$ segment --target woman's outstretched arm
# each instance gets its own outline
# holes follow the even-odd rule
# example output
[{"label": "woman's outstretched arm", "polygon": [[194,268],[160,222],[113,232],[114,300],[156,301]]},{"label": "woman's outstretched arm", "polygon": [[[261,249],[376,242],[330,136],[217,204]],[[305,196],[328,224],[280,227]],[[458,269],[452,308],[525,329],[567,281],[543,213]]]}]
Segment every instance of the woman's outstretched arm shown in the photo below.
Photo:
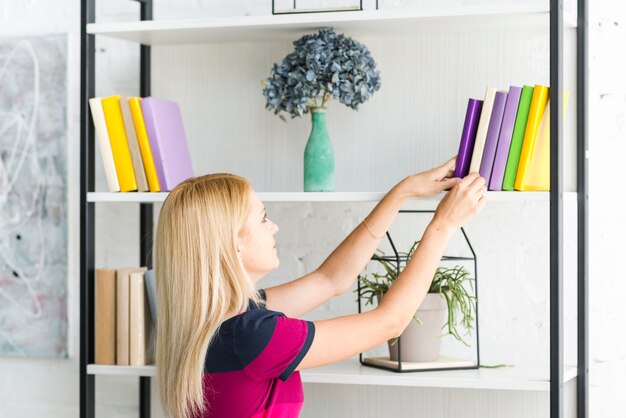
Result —
[{"label": "woman's outstretched arm", "polygon": [[482,189],[486,181],[477,174],[470,174],[453,187],[440,203],[433,219],[427,228],[416,251],[377,308],[370,312],[315,322],[315,337],[310,348],[297,369],[316,367],[346,359],[399,335],[408,324],[425,296],[450,237],[454,232],[477,214],[486,201]]},{"label": "woman's outstretched arm", "polygon": [[424,197],[434,195],[452,187],[459,179],[450,178],[455,162],[454,158],[444,164],[426,172],[407,177],[391,189],[364,220],[340,244],[315,271],[289,283],[266,289],[268,308],[282,312],[291,317],[298,317],[322,304],[331,298],[350,289],[356,278],[366,265],[406,200],[413,197]]}]

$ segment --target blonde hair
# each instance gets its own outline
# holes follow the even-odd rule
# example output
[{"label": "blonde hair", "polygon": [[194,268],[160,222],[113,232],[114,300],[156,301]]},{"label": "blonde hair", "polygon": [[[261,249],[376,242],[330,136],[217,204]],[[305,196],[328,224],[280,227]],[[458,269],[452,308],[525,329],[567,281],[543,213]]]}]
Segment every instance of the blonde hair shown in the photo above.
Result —
[{"label": "blonde hair", "polygon": [[221,323],[225,320],[245,310],[251,300],[259,303],[259,296],[237,255],[236,238],[244,227],[247,217],[251,185],[244,178],[229,174],[212,174],[186,180],[171,191],[166,199],[160,212],[155,241],[155,269],[158,303],[158,312],[155,359],[160,396],[165,410],[174,418],[189,418],[205,412],[209,406],[203,391],[203,373],[206,352]]}]

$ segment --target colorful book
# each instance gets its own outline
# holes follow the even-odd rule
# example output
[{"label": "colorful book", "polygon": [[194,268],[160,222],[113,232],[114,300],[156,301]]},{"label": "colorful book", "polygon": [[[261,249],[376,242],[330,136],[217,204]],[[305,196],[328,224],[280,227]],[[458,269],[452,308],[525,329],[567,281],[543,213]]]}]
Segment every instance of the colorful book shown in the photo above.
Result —
[{"label": "colorful book", "polygon": [[98,144],[106,177],[108,188],[110,192],[119,192],[120,188],[115,166],[111,145],[107,129],[106,122],[102,106],[102,98],[90,98],[89,103]]},{"label": "colorful book", "polygon": [[130,151],[133,168],[135,174],[137,185],[137,190],[140,192],[145,192],[149,190],[142,159],[134,124],[129,105],[128,98],[124,97],[120,97],[120,105],[126,134]]},{"label": "colorful book", "polygon": [[[529,191],[550,191],[550,116],[551,112],[550,105],[550,100],[548,100],[542,119],[539,125],[535,143],[533,148],[530,152],[531,156],[526,169],[525,174],[521,181],[521,186],[520,190]],[[563,118],[565,118],[568,105],[569,91],[565,90],[563,94]]]},{"label": "colorful book", "polygon": [[146,357],[147,339],[150,334],[150,316],[145,296],[144,272],[135,272],[130,274],[130,366],[141,366],[146,364]]},{"label": "colorful book", "polygon": [[160,192],[160,187],[154,163],[153,155],[150,146],[142,111],[139,97],[129,98],[129,105],[137,138],[145,172],[150,192]]},{"label": "colorful book", "polygon": [[116,342],[116,273],[114,269],[98,268],[95,273],[95,364],[116,365]]},{"label": "colorful book", "polygon": [[502,190],[513,191],[519,162],[527,121],[533,94],[533,87],[525,85],[522,89],[514,127],[502,185]]},{"label": "colorful book", "polygon": [[117,299],[116,314],[116,365],[130,365],[130,277],[131,273],[141,272],[145,271],[145,268],[125,268],[123,269],[118,269],[116,273],[116,295]]},{"label": "colorful book", "polygon": [[141,99],[141,106],[144,119],[157,174],[162,191],[170,191],[179,183],[193,176],[191,160],[187,145],[185,132],[181,114],[178,103],[149,97]]},{"label": "colorful book", "polygon": [[488,186],[489,190],[499,191],[502,190],[502,186],[514,128],[517,113],[522,90],[522,87],[510,86],[503,115],[502,122],[492,169],[491,176]]},{"label": "colorful book", "polygon": [[120,187],[120,191],[125,192],[137,190],[137,184],[132,163],[132,161],[125,130],[120,103],[120,96],[114,96],[101,99],[108,133],[117,175]]},{"label": "colorful book", "polygon": [[470,173],[479,172],[481,164],[484,148],[494,102],[495,99],[496,89],[492,87],[488,87],[485,96],[478,125],[472,157],[469,170]]},{"label": "colorful book", "polygon": [[482,158],[479,171],[480,174],[485,180],[487,186],[490,181],[498,140],[500,133],[503,116],[507,98],[507,92],[503,91],[497,91],[495,97],[488,129]]},{"label": "colorful book", "polygon": [[469,98],[468,103],[459,149],[457,156],[454,176],[462,178],[466,176],[469,172],[469,168],[472,156],[477,129],[483,103],[482,100]]},{"label": "colorful book", "polygon": [[524,136],[520,158],[516,176],[515,185],[515,190],[524,190],[524,178],[526,174],[526,170],[531,160],[540,123],[546,107],[549,97],[549,89],[547,86],[535,85]]}]

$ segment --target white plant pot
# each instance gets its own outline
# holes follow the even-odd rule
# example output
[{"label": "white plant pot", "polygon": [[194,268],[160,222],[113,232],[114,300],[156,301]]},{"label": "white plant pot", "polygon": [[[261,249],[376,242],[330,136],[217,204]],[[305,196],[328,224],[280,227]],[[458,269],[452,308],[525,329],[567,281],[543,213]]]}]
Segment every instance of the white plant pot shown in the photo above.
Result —
[{"label": "white plant pot", "polygon": [[441,336],[444,332],[443,328],[446,323],[447,317],[447,303],[445,298],[442,294],[428,293],[417,311],[416,316],[421,320],[422,324],[418,324],[413,318],[401,335],[401,342],[395,339],[388,342],[391,361],[398,361],[398,345],[401,344],[401,362],[424,362],[437,361],[439,358],[441,343]]}]

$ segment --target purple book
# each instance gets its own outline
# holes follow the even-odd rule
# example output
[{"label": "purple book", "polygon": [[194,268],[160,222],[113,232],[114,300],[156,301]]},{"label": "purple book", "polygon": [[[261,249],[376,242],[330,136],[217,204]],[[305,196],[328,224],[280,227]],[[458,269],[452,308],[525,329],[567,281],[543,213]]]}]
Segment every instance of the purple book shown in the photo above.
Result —
[{"label": "purple book", "polygon": [[507,92],[503,91],[497,91],[495,96],[492,113],[490,119],[481,162],[479,173],[486,181],[487,186],[489,184],[499,135],[507,96]]},{"label": "purple book", "polygon": [[157,175],[162,191],[170,191],[179,183],[193,176],[193,172],[180,110],[176,102],[147,97],[141,99],[141,106]]},{"label": "purple book", "polygon": [[493,167],[491,174],[491,178],[488,184],[488,190],[501,191],[511,143],[513,131],[515,123],[522,89],[520,87],[510,86],[507,98],[499,137]]},{"label": "purple book", "polygon": [[482,108],[483,101],[478,99],[473,99],[469,98],[464,125],[461,137],[459,150],[456,161],[456,165],[454,175],[456,177],[464,177],[468,174],[472,156],[476,134]]}]

